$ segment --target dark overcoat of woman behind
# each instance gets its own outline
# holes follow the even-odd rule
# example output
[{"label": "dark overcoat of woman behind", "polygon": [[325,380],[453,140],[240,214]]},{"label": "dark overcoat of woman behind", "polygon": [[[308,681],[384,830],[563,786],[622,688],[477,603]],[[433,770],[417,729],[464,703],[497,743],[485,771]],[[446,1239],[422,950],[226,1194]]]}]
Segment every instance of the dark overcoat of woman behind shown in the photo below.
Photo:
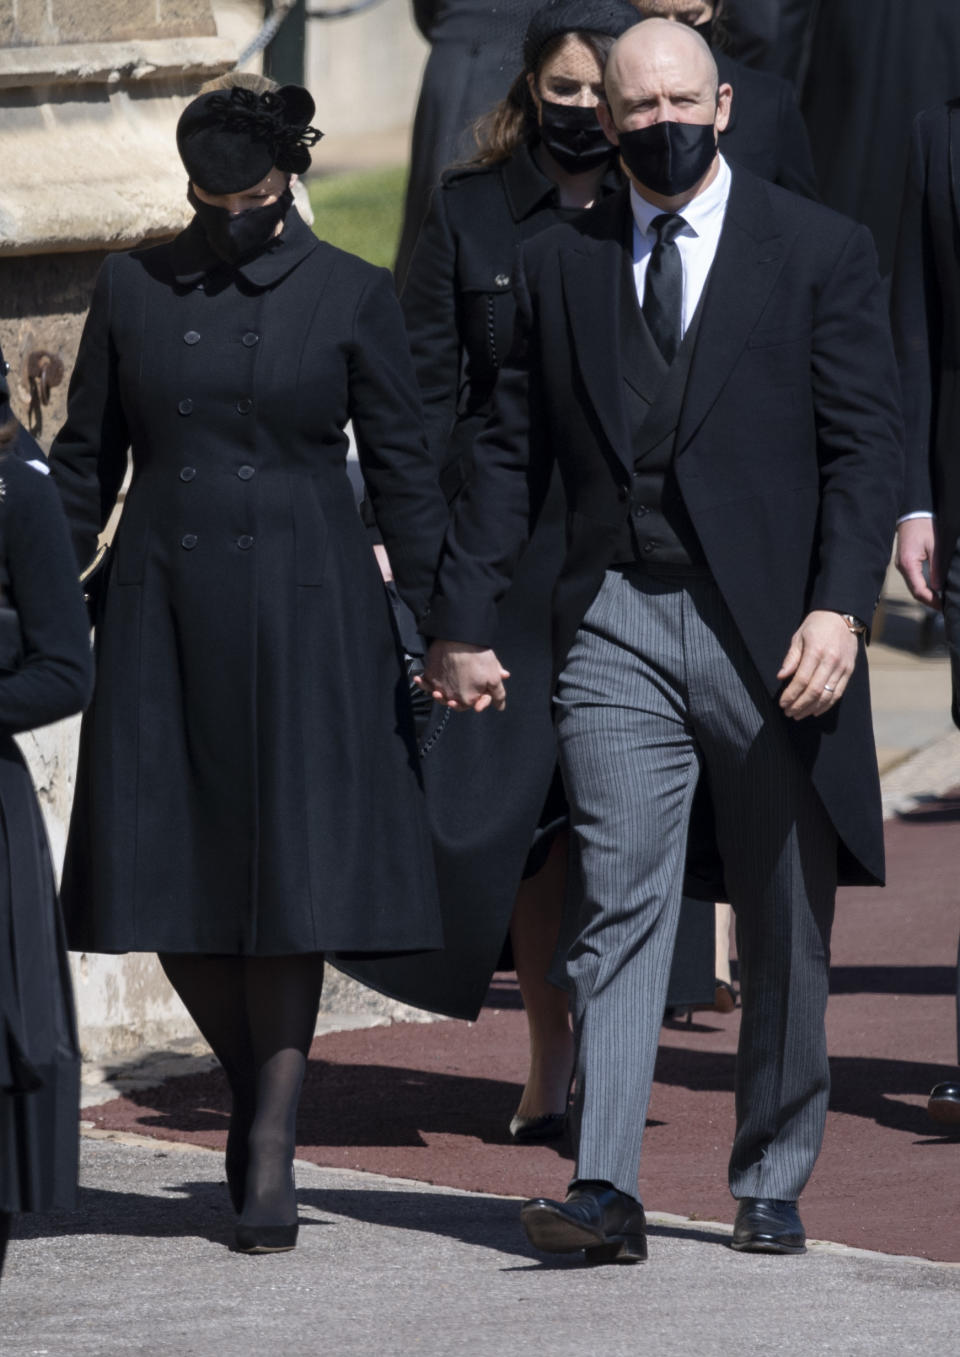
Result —
[{"label": "dark overcoat of woman behind", "polygon": [[[413,1003],[461,1017],[476,1018],[509,930],[532,1041],[530,1073],[511,1130],[518,1140],[554,1136],[563,1130],[572,1057],[566,995],[546,982],[565,890],[566,805],[559,779],[551,709],[550,597],[563,559],[565,507],[558,480],[534,489],[542,514],[499,614],[498,653],[512,674],[508,710],[482,723],[449,714],[442,730],[433,727],[424,742],[424,766],[445,924],[445,952],[434,956],[364,960],[355,969],[361,978]],[[510,284],[519,243],[572,216],[619,185],[614,151],[596,121],[605,58],[616,37],[640,19],[626,0],[551,0],[532,17],[522,47],[522,71],[509,94],[477,128],[481,149],[474,163],[449,172],[432,199],[401,297],[425,409],[427,435],[451,507],[470,479],[474,440],[486,422],[498,375],[511,343],[516,305]]]},{"label": "dark overcoat of woman behind", "polygon": [[55,488],[41,472],[5,450],[14,440],[17,427],[4,422],[10,408],[0,400],[0,557],[0,1269],[12,1218],[17,1213],[74,1206],[76,1193],[80,1062],[62,927],[44,826],[30,776],[13,736],[76,713],[88,699],[93,678],[89,634],[68,535]]},{"label": "dark overcoat of woman behind", "polygon": [[297,1098],[319,1000],[323,954],[437,949],[442,938],[409,701],[389,604],[359,520],[346,467],[349,421],[405,599],[418,610],[429,593],[447,512],[423,436],[418,393],[391,276],[317,239],[291,208],[290,177],[310,163],[312,99],[303,89],[202,93],[180,117],[178,140],[197,216],[172,243],[108,257],[99,276],[70,388],[68,419],[51,453],[81,562],[89,557],[118,493],[130,450],[134,469],[96,612],[96,691],[82,730],[76,799],[62,885],[71,946],[96,951],[156,950],[172,982],[226,1069],[234,1097],[226,1173],[242,1223],[237,1245],[251,1251],[293,1246],[297,1224],[291,1178]]}]

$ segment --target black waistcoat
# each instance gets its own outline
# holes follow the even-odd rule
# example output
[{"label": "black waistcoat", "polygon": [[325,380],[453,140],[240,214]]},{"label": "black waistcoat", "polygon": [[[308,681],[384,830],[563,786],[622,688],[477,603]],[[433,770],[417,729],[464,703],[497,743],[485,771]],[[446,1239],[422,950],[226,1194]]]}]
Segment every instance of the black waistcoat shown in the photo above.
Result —
[{"label": "black waistcoat", "polygon": [[615,559],[620,563],[636,561],[649,564],[706,567],[705,558],[680,493],[673,467],[675,440],[702,309],[701,300],[673,363],[668,366],[649,330],[638,302],[630,254],[626,254],[622,280],[620,340],[626,424],[632,439],[633,467],[630,514]]}]

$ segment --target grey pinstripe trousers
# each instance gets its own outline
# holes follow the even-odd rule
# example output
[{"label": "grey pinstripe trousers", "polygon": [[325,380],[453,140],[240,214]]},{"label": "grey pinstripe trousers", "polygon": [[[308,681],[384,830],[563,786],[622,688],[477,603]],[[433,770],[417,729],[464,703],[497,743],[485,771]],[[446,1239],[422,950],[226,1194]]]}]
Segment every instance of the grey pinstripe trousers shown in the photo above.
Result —
[{"label": "grey pinstripe trousers", "polygon": [[629,567],[608,572],[570,651],[557,691],[557,728],[580,873],[576,915],[558,957],[572,995],[578,1055],[574,1115],[578,1180],[603,1180],[635,1196],[643,1135],[680,905],[688,820],[698,775],[709,778],[728,888],[736,913],[743,1010],[735,1081],[737,1126],[728,1175],[732,1195],[797,1199],[812,1170],[822,1141],[829,1089],[824,1020],[828,989],[829,943],[836,885],[837,836],[790,742],[784,718],[763,683],[710,576]]}]

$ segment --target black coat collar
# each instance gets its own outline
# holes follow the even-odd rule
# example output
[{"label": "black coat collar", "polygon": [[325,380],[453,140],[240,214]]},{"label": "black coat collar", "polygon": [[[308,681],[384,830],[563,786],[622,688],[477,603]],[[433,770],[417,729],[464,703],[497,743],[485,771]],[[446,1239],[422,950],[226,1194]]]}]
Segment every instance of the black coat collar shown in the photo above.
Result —
[{"label": "black coat collar", "polygon": [[[501,166],[501,176],[508,205],[514,221],[519,222],[529,216],[538,208],[548,203],[556,204],[556,184],[540,170],[529,147],[522,144]],[[622,180],[612,165],[601,183],[601,195],[606,196],[621,186]]]},{"label": "black coat collar", "polygon": [[302,219],[294,206],[287,214],[283,230],[262,252],[236,266],[229,266],[211,249],[197,216],[172,243],[173,272],[177,282],[184,285],[194,285],[210,274],[219,271],[241,275],[247,282],[258,288],[269,288],[286,276],[316,248],[318,239]]}]

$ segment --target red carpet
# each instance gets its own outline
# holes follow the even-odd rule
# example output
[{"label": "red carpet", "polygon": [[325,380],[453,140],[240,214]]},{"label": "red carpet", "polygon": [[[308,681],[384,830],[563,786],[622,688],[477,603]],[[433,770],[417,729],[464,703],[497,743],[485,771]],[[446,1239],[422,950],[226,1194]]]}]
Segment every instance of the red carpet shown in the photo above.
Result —
[{"label": "red carpet", "polygon": [[[888,889],[841,891],[834,937],[833,993],[828,1023],[834,1087],[824,1149],[802,1203],[809,1236],[894,1253],[960,1262],[960,1140],[939,1136],[925,1115],[926,1096],[935,1082],[956,1075],[954,972],[960,914],[959,865],[960,803],[947,798],[910,818],[888,825]],[[525,1028],[513,978],[498,976],[480,1022],[401,1025],[328,1035],[316,1041],[299,1120],[299,1155],[313,1162],[493,1193],[562,1195],[570,1173],[569,1146],[514,1147],[505,1132],[525,1073]],[[732,1076],[738,1017],[709,1014],[691,1027],[664,1029],[645,1145],[641,1192],[648,1209],[731,1222],[734,1208],[726,1188],[726,1162],[733,1129]],[[223,1147],[228,1103],[223,1080],[212,1074],[187,1077],[84,1113],[99,1127]]]}]

